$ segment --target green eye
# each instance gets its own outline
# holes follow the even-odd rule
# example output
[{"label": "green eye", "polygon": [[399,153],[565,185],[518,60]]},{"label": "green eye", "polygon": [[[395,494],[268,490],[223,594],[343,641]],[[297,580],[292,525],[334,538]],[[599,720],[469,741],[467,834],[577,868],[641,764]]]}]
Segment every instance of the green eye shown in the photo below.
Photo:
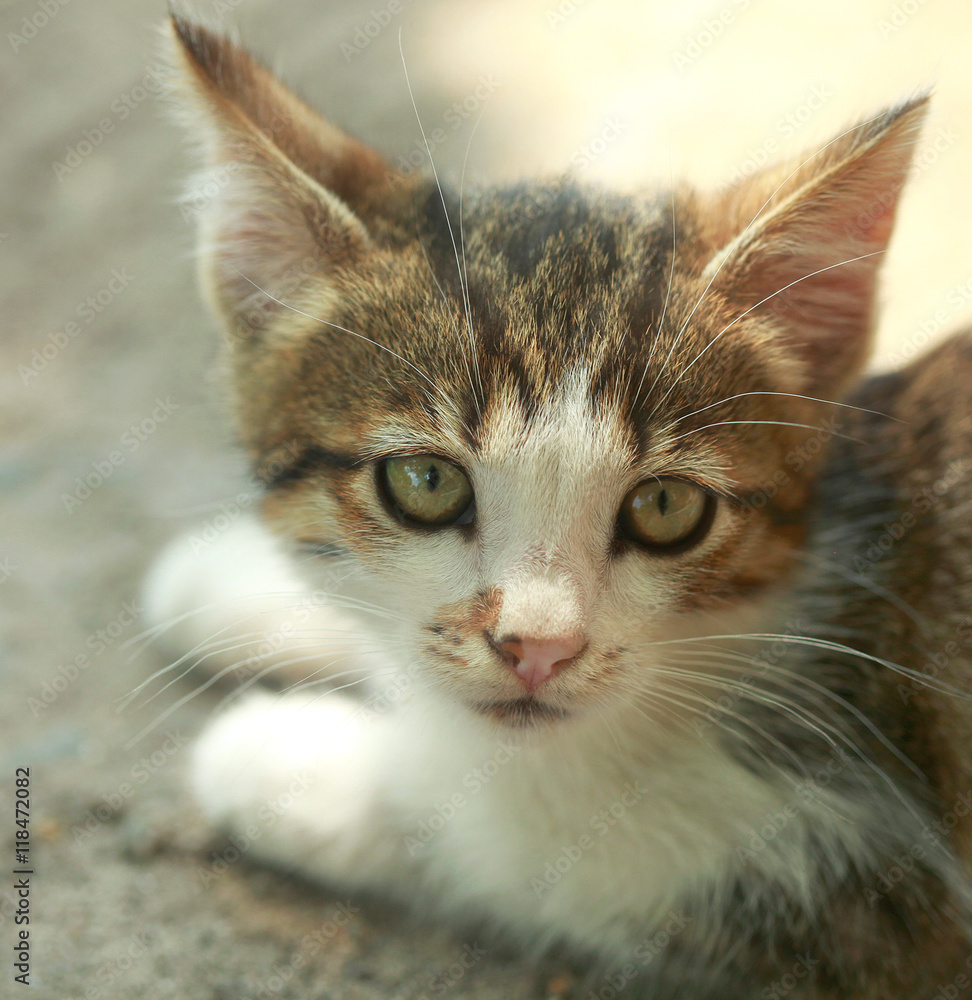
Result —
[{"label": "green eye", "polygon": [[710,496],[698,487],[684,481],[670,478],[660,478],[643,483],[631,490],[623,501],[620,514],[621,524],[628,536],[640,543],[655,547],[675,546],[690,540],[695,534],[700,539],[709,521],[713,506]]},{"label": "green eye", "polygon": [[423,525],[440,526],[470,522],[473,511],[473,494],[471,485],[465,473],[455,465],[437,456],[426,454],[385,459],[381,468],[387,494],[395,509],[403,518]]}]

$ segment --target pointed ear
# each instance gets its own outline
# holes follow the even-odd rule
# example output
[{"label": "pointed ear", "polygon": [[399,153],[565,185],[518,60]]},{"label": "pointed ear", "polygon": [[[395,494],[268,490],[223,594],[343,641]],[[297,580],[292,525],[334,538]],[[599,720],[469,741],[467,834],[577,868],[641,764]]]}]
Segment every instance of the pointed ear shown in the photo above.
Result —
[{"label": "pointed ear", "polygon": [[877,275],[893,226],[899,196],[910,167],[915,140],[927,110],[928,96],[922,96],[859,124],[801,162],[784,165],[746,181],[723,196],[713,217],[724,221],[721,238],[729,238],[707,267],[706,282],[722,266],[712,285],[723,290],[738,315],[744,313],[773,323],[772,335],[779,338],[802,362],[809,394],[837,398],[861,371],[869,350],[876,297]]},{"label": "pointed ear", "polygon": [[244,50],[211,30],[174,15],[170,21],[176,89],[183,110],[201,139],[210,173],[196,200],[200,226],[200,261],[204,286],[231,332],[246,340],[262,336],[285,309],[306,300],[309,292],[326,290],[329,278],[353,264],[368,250],[368,231],[353,209],[366,205],[387,182],[391,172],[382,158],[319,117]]}]

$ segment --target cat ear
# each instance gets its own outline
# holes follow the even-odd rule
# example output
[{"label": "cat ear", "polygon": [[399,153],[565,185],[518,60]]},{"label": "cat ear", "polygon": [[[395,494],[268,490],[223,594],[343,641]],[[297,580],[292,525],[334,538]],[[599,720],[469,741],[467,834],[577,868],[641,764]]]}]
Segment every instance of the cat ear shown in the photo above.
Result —
[{"label": "cat ear", "polygon": [[876,296],[877,276],[893,226],[898,199],[911,164],[915,141],[927,110],[928,96],[921,96],[855,126],[800,163],[783,165],[742,183],[723,197],[713,218],[721,220],[722,238],[735,233],[710,262],[704,280],[723,290],[738,317],[744,313],[771,321],[778,339],[802,362],[809,392],[829,398],[840,394],[859,373],[868,355]]},{"label": "cat ear", "polygon": [[171,19],[177,94],[204,147],[209,171],[197,198],[203,283],[231,331],[244,338],[260,336],[288,306],[299,308],[311,291],[326,288],[329,274],[351,266],[368,250],[367,228],[352,208],[366,204],[391,173],[383,158],[323,120],[243,49],[206,28],[175,14]]}]

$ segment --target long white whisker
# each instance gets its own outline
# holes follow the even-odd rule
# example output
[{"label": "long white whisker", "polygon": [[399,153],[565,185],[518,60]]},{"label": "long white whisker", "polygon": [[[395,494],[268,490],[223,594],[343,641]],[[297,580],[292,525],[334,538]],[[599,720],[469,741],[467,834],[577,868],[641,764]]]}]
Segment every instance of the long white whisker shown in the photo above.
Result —
[{"label": "long white whisker", "polygon": [[721,426],[732,425],[746,425],[759,424],[794,427],[831,433],[835,436],[858,443],[864,443],[862,440],[828,430],[819,426],[793,422],[772,420],[727,420],[712,423],[701,426],[674,437],[668,438],[668,442],[674,442],[705,430]]},{"label": "long white whisker", "polygon": [[391,355],[412,369],[421,377],[432,386],[434,390],[450,402],[441,389],[428,375],[414,364],[390,348],[361,334],[303,311],[277,298],[234,266],[238,274],[273,302],[297,314],[360,339]]},{"label": "long white whisker", "polygon": [[[741,237],[747,233],[783,186],[810,161],[846,135],[869,124],[882,116],[876,114],[872,119],[859,123],[836,136],[804,160],[787,175],[767,197],[738,238],[731,243],[725,255],[715,271],[680,329],[660,371],[648,394],[652,393],[695,313],[722,269],[740,244]],[[658,410],[656,405],[652,413]]]},{"label": "long white whisker", "polygon": [[972,700],[971,694],[921,672],[834,641],[812,637],[773,633],[739,633],[735,634],[708,635],[694,638],[685,638],[666,640],[654,640],[641,645],[651,647],[690,643],[716,639],[742,639],[771,642],[782,641],[846,654],[878,664],[904,676],[918,680],[929,687],[942,693],[948,693],[966,699]]},{"label": "long white whisker", "polygon": [[870,592],[891,604],[913,621],[924,631],[929,630],[929,622],[915,611],[909,604],[892,592],[888,590],[866,576],[846,569],[835,561],[822,558],[811,552],[794,552],[793,556],[804,561],[833,572],[845,579],[865,588]]},{"label": "long white whisker", "polygon": [[[399,26],[398,41],[403,70],[410,99],[429,158],[445,219],[446,225],[453,248],[456,261],[458,275],[466,312],[471,353],[474,369],[479,373],[475,341],[472,326],[468,290],[464,281],[464,273],[443,190],[425,130],[418,111],[410,81],[402,43],[402,30]],[[478,384],[482,385],[480,376]]]},{"label": "long white whisker", "polygon": [[668,285],[662,313],[655,331],[655,335],[635,396],[636,400],[639,396],[650,366],[660,342],[663,327],[670,299],[676,262],[676,225],[674,191],[674,183],[672,179],[671,190],[672,236],[672,257]]},{"label": "long white whisker", "polygon": [[679,421],[684,420],[707,410],[739,398],[750,396],[784,396],[822,403],[880,416],[901,423],[907,423],[904,420],[882,412],[857,406],[851,404],[793,393],[766,391],[753,391],[735,394],[724,398],[679,417]]},{"label": "long white whisker", "polygon": [[[488,96],[470,132],[465,153],[460,177],[459,198],[459,215],[460,245],[462,253],[462,285],[465,291],[465,298],[468,324],[474,364],[480,396],[485,397],[475,340],[475,335],[471,309],[464,234],[464,183],[468,159],[474,137],[488,105]],[[475,398],[478,412],[479,406],[479,399]]]},{"label": "long white whisker", "polygon": [[[690,650],[669,652],[685,652],[691,655],[705,655],[711,658],[717,658],[723,666],[731,668],[731,664],[725,662],[726,658],[741,662],[750,668],[765,669],[766,673],[775,675],[774,680],[779,683],[781,678],[800,683],[811,689],[818,697],[832,701],[855,718],[860,723],[890,752],[903,764],[923,781],[927,781],[927,777],[916,764],[897,748],[869,718],[854,705],[835,692],[825,686],[798,672],[780,665],[769,663],[743,653],[712,646],[706,646],[700,651]],[[736,689],[742,698],[746,696],[740,687]]]},{"label": "long white whisker", "polygon": [[797,284],[829,270],[885,253],[886,251],[882,249],[837,262],[801,276],[769,294],[745,310],[737,316],[709,341],[706,345],[678,374],[653,410],[654,413],[661,406],[688,371],[703,357],[712,346],[736,324],[751,312],[768,301]]}]

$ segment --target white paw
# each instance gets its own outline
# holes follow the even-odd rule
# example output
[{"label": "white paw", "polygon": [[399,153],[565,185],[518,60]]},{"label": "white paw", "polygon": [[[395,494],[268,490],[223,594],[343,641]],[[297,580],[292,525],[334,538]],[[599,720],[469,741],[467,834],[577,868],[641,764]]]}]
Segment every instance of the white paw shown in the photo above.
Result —
[{"label": "white paw", "polygon": [[384,860],[387,853],[375,844],[383,822],[374,820],[382,811],[378,798],[383,727],[363,718],[359,702],[334,693],[296,696],[253,695],[215,719],[201,735],[193,758],[193,783],[196,796],[210,819],[233,834],[245,837],[255,854],[333,882],[358,885],[374,868],[372,854]]}]

